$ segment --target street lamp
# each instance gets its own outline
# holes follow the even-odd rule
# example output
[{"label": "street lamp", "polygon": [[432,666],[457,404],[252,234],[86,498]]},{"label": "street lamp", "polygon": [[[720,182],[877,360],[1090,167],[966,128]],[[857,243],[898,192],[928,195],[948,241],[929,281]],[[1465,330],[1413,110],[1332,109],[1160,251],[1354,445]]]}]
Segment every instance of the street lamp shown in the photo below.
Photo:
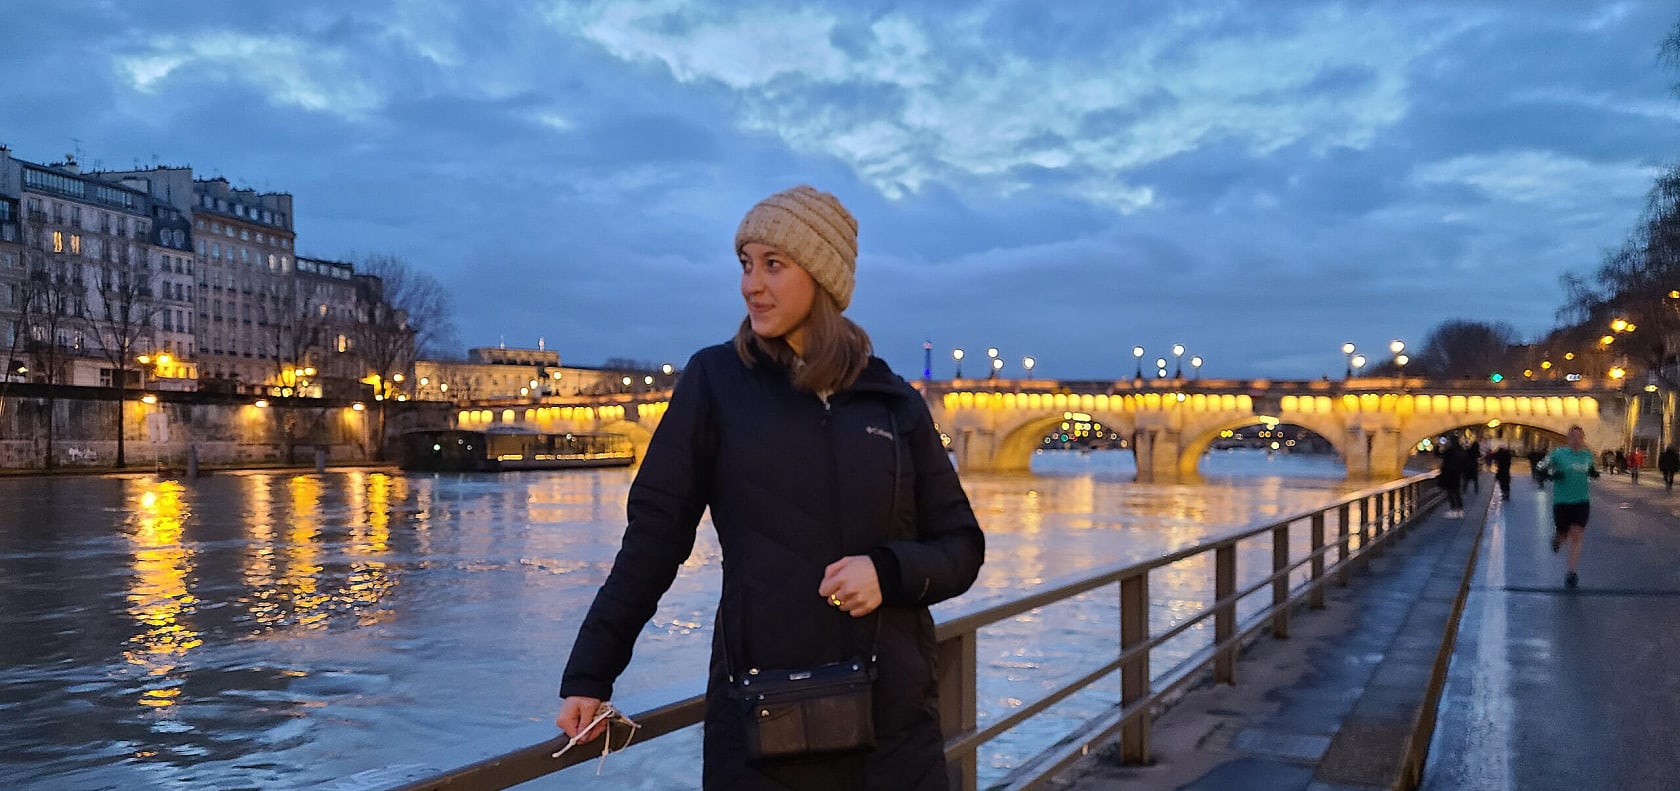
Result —
[{"label": "street lamp", "polygon": [[[1405,389],[1404,367],[1409,361],[1409,357],[1402,353],[1396,355],[1395,362],[1398,368],[1401,388]],[[1397,340],[1395,343],[1398,344]]]},{"label": "street lamp", "polygon": [[955,370],[953,380],[961,379],[961,362],[964,357],[964,349],[957,348],[952,351],[952,356],[955,363]]},{"label": "street lamp", "polygon": [[1000,373],[1004,363],[1001,358],[994,357],[991,361],[992,372],[989,378],[996,379]]},{"label": "street lamp", "polygon": [[1350,362],[1352,372],[1356,374],[1366,364],[1367,360],[1365,356],[1361,354],[1356,354],[1351,357]]},{"label": "street lamp", "polygon": [[1389,344],[1389,348],[1392,354],[1398,355],[1405,350],[1405,343],[1399,339],[1395,339]]},{"label": "street lamp", "polygon": [[1354,366],[1352,360],[1356,349],[1355,344],[1351,342],[1342,344],[1341,349],[1342,353],[1347,357],[1347,368],[1345,378],[1352,378]]},{"label": "street lamp", "polygon": [[1199,370],[1203,363],[1203,358],[1200,356],[1193,356],[1191,359],[1191,363],[1193,370],[1193,378],[1199,381]]},{"label": "street lamp", "polygon": [[1185,347],[1181,344],[1173,344],[1172,351],[1175,357],[1175,364],[1174,379],[1182,379],[1182,357],[1185,351]]},{"label": "street lamp", "polygon": [[1036,364],[1036,360],[1030,356],[1023,357],[1022,364],[1027,376],[1025,377],[1030,378],[1032,370]]},{"label": "street lamp", "polygon": [[1166,367],[1167,360],[1163,357],[1159,357],[1156,361],[1157,375],[1158,378],[1165,378],[1167,374]]},{"label": "street lamp", "polygon": [[1133,346],[1132,353],[1136,361],[1137,367],[1135,375],[1135,379],[1139,380],[1143,379],[1141,365],[1141,361],[1145,353],[1145,349],[1141,346]]}]

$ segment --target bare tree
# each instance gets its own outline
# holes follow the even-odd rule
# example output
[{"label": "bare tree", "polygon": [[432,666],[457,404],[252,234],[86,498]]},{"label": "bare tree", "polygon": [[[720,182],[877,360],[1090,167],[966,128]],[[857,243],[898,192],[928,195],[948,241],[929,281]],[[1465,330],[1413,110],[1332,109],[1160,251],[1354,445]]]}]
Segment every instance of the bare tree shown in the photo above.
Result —
[{"label": "bare tree", "polygon": [[358,321],[354,347],[366,370],[376,376],[377,425],[375,439],[375,459],[384,459],[385,400],[398,394],[402,378],[412,377],[413,361],[419,356],[433,352],[454,340],[448,295],[441,283],[428,274],[415,270],[401,259],[391,255],[372,255],[358,263]]},{"label": "bare tree", "polygon": [[1511,362],[1511,349],[1518,341],[1514,328],[1503,322],[1489,322],[1461,319],[1453,319],[1442,322],[1429,332],[1412,361],[1411,370],[1418,374],[1452,378],[1476,377],[1481,378],[1497,373]]},{"label": "bare tree", "polygon": [[299,415],[309,418],[309,432],[313,435],[319,432],[325,413],[325,408],[302,408],[305,391],[323,361],[322,355],[333,332],[327,304],[317,304],[300,295],[281,299],[282,308],[271,316],[270,326],[275,354],[275,380],[282,384],[279,403],[285,408],[282,418],[285,446],[285,462],[294,463]]},{"label": "bare tree", "polygon": [[65,377],[65,365],[80,349],[81,344],[74,336],[86,317],[86,290],[81,263],[67,258],[58,239],[49,245],[45,216],[38,211],[31,211],[25,221],[25,241],[28,272],[22,299],[22,319],[23,351],[31,379],[45,385],[45,442],[43,466],[49,470],[57,465],[54,457],[56,389]]},{"label": "bare tree", "polygon": [[133,261],[125,251],[120,262],[106,264],[94,269],[89,295],[93,298],[83,322],[88,336],[97,340],[99,356],[112,365],[113,386],[117,389],[118,403],[116,433],[117,439],[116,466],[121,467],[126,463],[124,423],[129,374],[139,351],[152,351],[153,325],[163,307],[154,296],[150,268],[142,252],[140,261]]}]

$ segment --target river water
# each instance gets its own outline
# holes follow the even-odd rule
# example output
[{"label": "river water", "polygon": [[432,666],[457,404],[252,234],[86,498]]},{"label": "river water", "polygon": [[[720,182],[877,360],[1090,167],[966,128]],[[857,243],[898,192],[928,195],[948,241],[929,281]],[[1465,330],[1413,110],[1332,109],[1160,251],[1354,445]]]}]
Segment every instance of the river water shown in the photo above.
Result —
[{"label": "river water", "polygon": [[[268,472],[221,473],[190,482],[134,476],[0,478],[0,789],[361,789],[462,764],[551,737],[556,685],[574,633],[619,544],[630,470],[426,476],[366,470],[307,474]],[[1136,485],[1129,453],[1044,452],[1027,475],[966,474],[963,479],[988,538],[987,561],[973,591],[937,609],[1011,596],[1092,567],[1152,557],[1260,519],[1315,506],[1351,489],[1336,458],[1230,452],[1204,457],[1201,485]],[[1112,658],[1117,631],[1116,595],[1109,587],[983,630],[979,645],[982,722]],[[674,683],[698,680],[704,672],[720,555],[708,522],[702,524],[696,548],[639,641],[634,661],[619,683],[620,700],[651,703],[668,700]],[[533,788],[696,788],[700,753],[698,728],[607,759],[597,780],[593,763],[529,785]],[[1068,700],[987,746],[980,759],[982,779],[996,779],[1108,704],[1118,695],[1115,682]],[[1192,563],[1152,576],[1153,629],[1162,629],[1208,601],[1208,565]],[[1206,641],[1205,632],[1193,631],[1153,663],[1158,672]],[[1244,547],[1243,579],[1259,577],[1269,548]]]}]

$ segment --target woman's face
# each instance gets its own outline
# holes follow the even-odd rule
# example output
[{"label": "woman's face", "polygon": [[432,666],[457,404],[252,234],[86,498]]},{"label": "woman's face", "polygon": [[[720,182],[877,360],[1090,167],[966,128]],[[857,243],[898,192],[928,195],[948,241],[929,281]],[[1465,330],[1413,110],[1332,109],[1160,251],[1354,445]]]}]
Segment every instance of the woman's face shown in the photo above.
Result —
[{"label": "woman's face", "polygon": [[782,338],[798,353],[802,353],[805,323],[810,314],[818,287],[814,279],[784,252],[767,244],[752,242],[743,246],[740,257],[742,267],[741,292],[746,304],[753,333],[766,338]]}]

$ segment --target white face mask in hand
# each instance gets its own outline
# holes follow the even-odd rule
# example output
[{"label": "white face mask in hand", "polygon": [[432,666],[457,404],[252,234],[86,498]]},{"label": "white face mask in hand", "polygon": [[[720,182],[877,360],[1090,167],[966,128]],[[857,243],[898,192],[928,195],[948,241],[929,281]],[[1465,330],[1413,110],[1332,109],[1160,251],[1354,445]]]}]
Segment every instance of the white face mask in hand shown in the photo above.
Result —
[{"label": "white face mask in hand", "polygon": [[[622,750],[628,747],[636,732],[641,726],[619,711],[609,702],[602,702],[594,718],[585,726],[560,749],[552,754],[551,758],[558,758],[574,747],[597,726],[604,722],[609,724],[602,736],[603,746],[600,762],[597,767],[597,776],[601,775],[606,757],[613,752]],[[625,741],[615,749],[611,746],[612,724],[624,725],[629,731]]]}]

